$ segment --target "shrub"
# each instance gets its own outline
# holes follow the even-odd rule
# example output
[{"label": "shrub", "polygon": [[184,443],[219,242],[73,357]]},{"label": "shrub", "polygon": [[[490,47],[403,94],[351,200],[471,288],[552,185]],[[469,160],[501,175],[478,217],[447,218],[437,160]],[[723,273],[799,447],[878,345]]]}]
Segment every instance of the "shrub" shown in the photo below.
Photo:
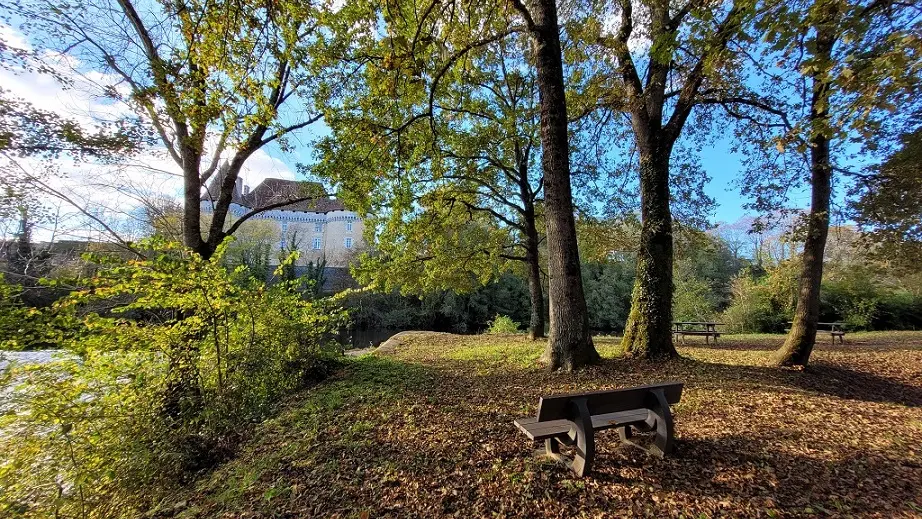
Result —
[{"label": "shrub", "polygon": [[632,291],[635,273],[635,266],[633,261],[622,261],[596,262],[586,262],[581,265],[583,282],[590,326],[594,330],[611,332],[623,330],[630,308]]},{"label": "shrub", "polygon": [[715,292],[712,286],[702,279],[689,277],[691,278],[680,278],[676,280],[673,298],[673,315],[675,320],[682,321],[711,321],[717,313],[717,304]]},{"label": "shrub", "polygon": [[[0,517],[72,516],[97,517],[136,516],[170,489],[227,456],[252,424],[267,416],[282,396],[324,376],[337,349],[332,340],[346,316],[327,299],[304,300],[292,282],[268,285],[248,275],[244,266],[229,271],[222,266],[223,247],[208,261],[173,244],[152,241],[150,258],[127,261],[108,257],[88,258],[99,266],[93,278],[69,281],[82,287],[56,304],[55,311],[78,320],[81,338],[64,342],[68,356],[46,365],[15,367],[3,376],[18,383],[8,403],[17,411],[0,416]],[[88,308],[105,308],[106,312],[87,312]]]},{"label": "shrub", "polygon": [[796,302],[797,280],[797,265],[793,262],[786,262],[768,271],[766,275],[756,279],[748,272],[744,272],[735,278],[731,284],[732,302],[722,315],[721,320],[727,324],[729,333],[777,333],[783,331],[792,318]]},{"label": "shrub", "polygon": [[487,334],[509,334],[520,333],[520,323],[516,322],[507,316],[497,314],[493,320],[488,323]]}]

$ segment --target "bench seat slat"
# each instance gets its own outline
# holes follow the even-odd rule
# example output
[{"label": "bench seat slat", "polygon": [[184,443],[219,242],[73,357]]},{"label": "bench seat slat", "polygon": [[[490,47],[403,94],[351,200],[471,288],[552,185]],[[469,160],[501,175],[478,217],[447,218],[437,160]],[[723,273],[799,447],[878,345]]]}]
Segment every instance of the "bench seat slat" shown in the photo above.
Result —
[{"label": "bench seat slat", "polygon": [[[569,432],[573,424],[568,420],[555,420],[540,422],[534,417],[516,419],[514,424],[532,440],[540,440],[562,435]],[[611,413],[592,416],[593,429],[600,430],[643,422],[647,419],[649,412],[645,409]]]},{"label": "bench seat slat", "polygon": [[645,409],[638,410],[610,413],[592,416],[593,429],[600,430],[636,423],[643,422],[648,418],[648,411]]},{"label": "bench seat slat", "polygon": [[537,422],[537,418],[533,417],[515,419],[515,425],[527,435],[531,440],[542,440],[548,438],[555,437],[569,432],[572,426],[572,422],[564,419],[547,421],[541,422]]}]

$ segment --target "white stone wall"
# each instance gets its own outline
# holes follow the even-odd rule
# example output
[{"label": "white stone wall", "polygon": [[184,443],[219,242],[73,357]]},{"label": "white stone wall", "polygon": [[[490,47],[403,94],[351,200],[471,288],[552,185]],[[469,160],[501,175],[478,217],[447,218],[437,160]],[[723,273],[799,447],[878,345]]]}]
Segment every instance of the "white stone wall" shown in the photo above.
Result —
[{"label": "white stone wall", "polygon": [[[363,235],[363,223],[356,213],[349,211],[334,211],[326,213],[317,213],[297,211],[271,210],[256,216],[252,220],[272,220],[279,226],[279,235],[282,239],[274,245],[272,256],[276,257],[278,252],[294,237],[299,244],[301,255],[299,263],[303,264],[309,261],[317,261],[324,256],[329,267],[345,267],[364,246]],[[233,217],[239,217],[250,210],[233,203],[229,209]],[[203,212],[211,213],[212,209],[210,202],[202,202]]]}]

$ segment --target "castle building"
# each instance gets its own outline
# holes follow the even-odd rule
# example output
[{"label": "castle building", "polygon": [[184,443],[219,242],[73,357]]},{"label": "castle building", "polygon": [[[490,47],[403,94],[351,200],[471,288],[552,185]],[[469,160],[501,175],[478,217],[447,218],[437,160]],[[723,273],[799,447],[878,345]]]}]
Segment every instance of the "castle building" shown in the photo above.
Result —
[{"label": "castle building", "polygon": [[[273,258],[278,257],[278,252],[295,248],[301,252],[299,263],[316,262],[325,258],[327,267],[344,268],[364,245],[362,219],[354,212],[347,209],[340,200],[328,196],[287,204],[262,212],[247,221],[270,221],[276,226],[277,236],[272,253]],[[232,196],[229,219],[239,218],[253,210],[305,197],[312,193],[325,192],[319,183],[269,178],[264,180],[252,190],[238,178]],[[202,214],[211,214],[218,196],[221,179],[220,174],[208,186],[201,199]]]}]

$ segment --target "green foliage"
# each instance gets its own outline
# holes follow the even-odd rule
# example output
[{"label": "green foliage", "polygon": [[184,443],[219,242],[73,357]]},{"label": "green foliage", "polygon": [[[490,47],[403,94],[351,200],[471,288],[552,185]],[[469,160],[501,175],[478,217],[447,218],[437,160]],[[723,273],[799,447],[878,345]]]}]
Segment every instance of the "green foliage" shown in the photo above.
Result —
[{"label": "green foliage", "polygon": [[487,332],[485,333],[494,334],[512,334],[521,332],[521,325],[508,316],[497,314],[493,320],[488,323]]},{"label": "green foliage", "polygon": [[348,310],[354,326],[360,329],[412,329],[446,331],[458,333],[468,333],[482,331],[485,323],[497,314],[507,315],[517,322],[527,322],[529,318],[529,294],[524,280],[512,274],[505,274],[495,281],[467,293],[457,293],[450,291],[433,291],[420,297],[404,296],[396,292],[382,293],[367,289],[347,292],[341,295],[343,304]]},{"label": "green foliage", "polygon": [[275,244],[279,242],[280,237],[277,225],[273,222],[266,220],[250,220],[241,225],[239,229],[235,232],[233,241],[228,244],[225,256],[225,263],[232,267],[245,266],[250,274],[257,280],[266,280],[270,273],[271,252]]},{"label": "green foliage", "polygon": [[74,332],[72,319],[65,315],[57,315],[44,309],[29,307],[22,300],[23,286],[7,283],[4,276],[0,273],[0,350],[29,350],[53,347],[59,344],[66,337],[72,336]]},{"label": "green foliage", "polygon": [[345,321],[345,314],[328,300],[305,300],[286,283],[268,285],[247,275],[245,267],[223,268],[224,245],[209,261],[167,242],[147,242],[149,258],[130,260],[102,256],[88,257],[98,268],[92,278],[70,281],[81,287],[55,305],[56,312],[76,318],[81,337],[62,342],[67,354],[56,363],[12,368],[6,376],[17,384],[8,402],[13,412],[0,417],[0,515],[7,517],[79,516],[88,517],[136,516],[138,510],[155,504],[172,487],[227,456],[252,424],[266,416],[283,395],[324,376],[329,368],[335,332]]},{"label": "green foliage", "polygon": [[319,297],[326,281],[325,273],[326,265],[326,258],[322,257],[316,261],[308,261],[304,272],[301,278],[305,281],[306,287],[306,293],[311,297]]},{"label": "green foliage", "polygon": [[675,245],[673,313],[676,320],[694,321],[699,320],[711,320],[730,304],[732,279],[740,271],[741,263],[721,239],[701,231],[682,226],[676,234]]},{"label": "green foliage", "polygon": [[789,261],[769,270],[765,276],[754,278],[747,272],[743,272],[732,281],[732,303],[723,313],[721,320],[727,324],[731,333],[782,332],[793,317],[798,278],[798,265],[794,262]]},{"label": "green foliage", "polygon": [[680,277],[675,280],[673,299],[673,319],[680,321],[711,321],[717,313],[717,306],[714,300],[714,293],[711,286],[702,279],[694,277],[688,278]]},{"label": "green foliage", "polygon": [[590,325],[590,329],[598,331],[619,331],[623,330],[630,307],[630,300],[635,274],[634,261],[624,260],[607,262],[588,262],[581,265],[585,295],[588,310]]},{"label": "green foliage", "polygon": [[849,265],[845,268],[834,265],[830,270],[823,283],[821,305],[821,320],[833,320],[843,322],[849,330],[915,329],[922,325],[922,319],[919,312],[922,307],[922,297],[907,290],[901,286],[900,280],[874,265],[866,263],[855,265]]},{"label": "green foliage", "polygon": [[[868,262],[866,258],[860,262],[831,262],[826,265],[826,274],[821,287],[820,322],[843,322],[848,330],[916,329],[922,324],[919,311],[922,307],[922,297],[904,287],[901,279]],[[787,261],[757,277],[746,271],[734,279],[732,287],[732,302],[720,318],[728,324],[731,332],[766,333],[783,331],[793,316],[799,271],[797,261]]]},{"label": "green foliage", "polygon": [[922,128],[901,136],[901,148],[893,153],[880,165],[870,169],[872,174],[866,177],[850,191],[855,197],[851,206],[855,218],[864,232],[864,237],[872,246],[872,251],[876,256],[898,264],[910,270],[915,269],[917,260],[922,250]]}]

